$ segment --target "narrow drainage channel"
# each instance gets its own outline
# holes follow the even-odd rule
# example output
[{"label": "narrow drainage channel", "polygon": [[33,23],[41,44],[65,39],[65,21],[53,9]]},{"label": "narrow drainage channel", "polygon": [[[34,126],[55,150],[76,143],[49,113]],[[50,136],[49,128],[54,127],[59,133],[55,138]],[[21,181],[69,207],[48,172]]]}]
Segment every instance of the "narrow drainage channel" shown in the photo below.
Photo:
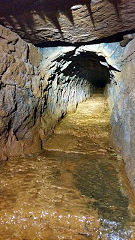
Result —
[{"label": "narrow drainage channel", "polygon": [[68,239],[78,240],[89,239],[94,240],[98,239],[109,240],[135,240],[135,223],[134,218],[135,214],[133,196],[127,179],[124,170],[123,163],[121,157],[117,155],[111,146],[110,141],[110,114],[108,108],[107,101],[102,94],[95,94],[90,99],[78,105],[77,112],[68,114],[58,125],[55,130],[55,134],[44,144],[44,153],[27,158],[14,158],[0,166],[0,240],[55,240],[59,239],[70,240]]}]

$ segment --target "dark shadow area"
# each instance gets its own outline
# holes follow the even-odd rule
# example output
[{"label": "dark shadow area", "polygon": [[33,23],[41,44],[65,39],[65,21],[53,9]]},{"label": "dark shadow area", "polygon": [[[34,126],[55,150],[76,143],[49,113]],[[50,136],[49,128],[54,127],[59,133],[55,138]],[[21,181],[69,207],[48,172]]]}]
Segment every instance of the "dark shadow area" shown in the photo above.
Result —
[{"label": "dark shadow area", "polygon": [[64,76],[70,76],[70,78],[74,77],[75,76],[79,79],[86,80],[91,83],[95,90],[100,89],[104,89],[106,85],[106,84],[110,82],[110,68],[103,65],[102,66],[101,62],[107,63],[106,62],[105,58],[101,56],[102,57],[97,56],[95,53],[89,52],[81,52],[79,55],[75,56],[73,56],[69,55],[64,58],[68,61],[72,61],[68,67],[63,71]]},{"label": "dark shadow area", "polygon": [[117,17],[120,19],[120,15],[119,6],[121,2],[121,0],[107,0],[114,6]]},{"label": "dark shadow area", "polygon": [[[19,1],[15,0],[6,0],[0,2],[0,16],[9,15],[16,15],[23,14],[27,11],[33,11],[45,13],[48,12],[59,12],[57,11],[67,12],[67,17],[69,17],[70,21],[73,22],[72,15],[71,11],[72,13],[71,7],[77,5],[86,5],[91,16],[92,13],[91,8],[91,0],[49,0],[23,0]],[[69,11],[70,10],[70,13]]]},{"label": "dark shadow area", "polygon": [[89,2],[86,1],[86,5],[90,16],[90,19],[92,23],[94,28],[95,28],[95,25],[92,11],[91,6],[91,0],[89,0]]}]

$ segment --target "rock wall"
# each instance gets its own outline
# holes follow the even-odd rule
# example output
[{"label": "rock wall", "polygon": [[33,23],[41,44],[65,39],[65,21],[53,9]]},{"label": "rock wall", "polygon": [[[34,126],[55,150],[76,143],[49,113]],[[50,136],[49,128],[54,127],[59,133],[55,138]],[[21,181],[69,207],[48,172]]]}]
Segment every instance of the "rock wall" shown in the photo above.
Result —
[{"label": "rock wall", "polygon": [[125,160],[126,169],[129,179],[134,190],[135,192],[135,39],[133,39],[125,48],[123,54],[123,58],[122,60],[123,64],[122,71],[118,73],[115,77],[116,83],[115,87],[113,87],[113,100],[112,117],[111,121],[112,125],[112,132],[113,140],[115,145],[121,152],[123,156],[124,162]]},{"label": "rock wall", "polygon": [[[9,154],[22,154],[25,147],[33,145],[35,143],[35,149],[38,149],[39,142],[35,141],[34,138],[26,136],[30,129],[34,127],[35,123],[40,115],[41,107],[41,103],[40,99],[41,95],[40,86],[39,65],[41,61],[41,55],[34,46],[30,44],[26,44],[18,35],[5,28],[0,25],[0,136],[1,148],[0,150],[2,159],[6,159]],[[26,141],[22,141],[25,137]]]},{"label": "rock wall", "polygon": [[0,62],[1,60],[0,69],[0,142],[1,146],[0,153],[0,159],[7,159],[8,156],[17,156],[25,154],[29,154],[40,150],[42,146],[42,143],[52,131],[55,125],[60,118],[66,114],[66,112],[75,109],[78,103],[79,102],[86,99],[90,94],[90,83],[86,80],[79,78],[73,73],[71,77],[63,74],[64,69],[68,64],[62,58],[56,61],[53,58],[53,54],[49,54],[49,56],[44,62],[41,58],[45,59],[39,51],[32,44],[28,44],[21,39],[18,35],[5,28],[0,25],[0,47],[1,55]]}]

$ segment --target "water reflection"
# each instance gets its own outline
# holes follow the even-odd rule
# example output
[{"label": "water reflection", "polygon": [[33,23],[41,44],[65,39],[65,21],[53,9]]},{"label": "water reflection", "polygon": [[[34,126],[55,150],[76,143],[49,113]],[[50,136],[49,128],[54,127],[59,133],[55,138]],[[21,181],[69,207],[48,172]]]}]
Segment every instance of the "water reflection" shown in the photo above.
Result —
[{"label": "water reflection", "polygon": [[109,142],[110,127],[109,122],[109,113],[107,103],[103,96],[96,95],[89,100],[79,105],[77,112],[68,114],[57,127],[54,134],[44,146],[45,150],[42,154],[24,158],[14,158],[5,163],[1,163],[0,172],[0,240],[55,240],[59,239],[70,240],[68,239],[78,240],[89,239],[94,240],[98,239],[109,240],[122,240],[135,239],[134,208],[134,200],[123,169],[123,164],[120,157],[116,155]]}]

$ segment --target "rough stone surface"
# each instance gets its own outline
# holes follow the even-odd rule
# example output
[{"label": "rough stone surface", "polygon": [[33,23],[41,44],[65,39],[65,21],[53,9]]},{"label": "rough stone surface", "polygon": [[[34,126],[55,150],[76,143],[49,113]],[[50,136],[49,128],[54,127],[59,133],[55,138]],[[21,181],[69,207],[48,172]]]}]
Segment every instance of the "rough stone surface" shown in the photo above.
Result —
[{"label": "rough stone surface", "polygon": [[[41,149],[42,141],[45,141],[48,136],[53,130],[58,120],[68,112],[74,110],[79,102],[84,100],[90,96],[90,89],[92,89],[92,84],[85,78],[77,73],[71,65],[70,74],[68,74],[66,69],[71,62],[62,56],[63,52],[57,50],[57,58],[53,51],[47,56],[46,52],[43,53],[33,46],[24,42],[19,36],[2,26],[0,26],[0,42],[1,54],[0,77],[0,141],[1,145],[0,154],[0,159],[7,159],[8,156],[16,156],[37,152]],[[66,50],[65,54],[69,55],[69,51]],[[43,60],[41,60],[43,55]]]},{"label": "rough stone surface", "polygon": [[36,44],[50,41],[60,41],[73,43],[78,42],[87,42],[111,36],[120,32],[134,30],[135,28],[134,24],[135,20],[135,0],[90,0],[68,0],[55,0],[57,1],[49,0],[40,0],[42,1],[27,0],[19,1],[13,0],[0,1],[0,23],[3,25],[12,29],[16,32],[24,39],[28,41]]},{"label": "rough stone surface", "polygon": [[33,66],[38,67],[40,64],[42,58],[41,57],[41,56],[38,51],[37,48],[32,45],[30,45],[29,48],[29,52],[28,57],[30,62]]},{"label": "rough stone surface", "polygon": [[[1,145],[0,154],[2,159],[7,159],[7,155],[20,155],[26,151],[34,144],[34,140],[32,134],[27,140],[27,144],[24,143],[25,136],[34,126],[37,118],[39,117],[41,108],[39,96],[33,90],[36,86],[36,81],[33,80],[39,76],[38,72],[37,63],[31,59],[34,51],[35,57],[37,62],[37,59],[41,61],[41,54],[37,51],[35,53],[31,44],[27,44],[16,34],[7,29],[0,25],[0,53],[1,59],[0,70],[0,141]],[[36,145],[40,146],[39,145],[38,134],[36,140]],[[38,147],[35,146],[35,150],[33,151],[37,151]]]},{"label": "rough stone surface", "polygon": [[113,89],[113,96],[112,103],[113,101],[112,114],[112,134],[114,141],[115,146],[117,146],[120,150],[123,156],[126,166],[127,173],[132,186],[135,192],[135,39],[133,39],[126,47],[123,54],[123,66],[122,71],[115,76],[116,82],[115,88],[114,86]]}]

